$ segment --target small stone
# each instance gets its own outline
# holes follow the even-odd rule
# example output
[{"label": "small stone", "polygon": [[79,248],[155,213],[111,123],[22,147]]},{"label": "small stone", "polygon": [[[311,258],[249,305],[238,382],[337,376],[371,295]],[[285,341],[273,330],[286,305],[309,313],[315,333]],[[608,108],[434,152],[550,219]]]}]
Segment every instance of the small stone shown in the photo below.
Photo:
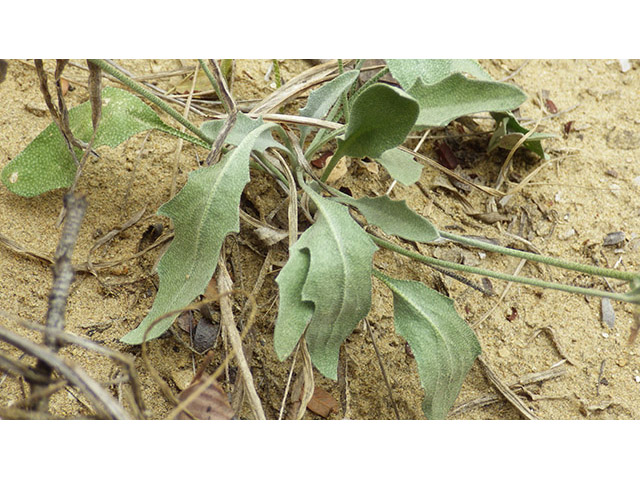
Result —
[{"label": "small stone", "polygon": [[628,360],[625,358],[621,358],[616,361],[617,365],[621,367],[625,367],[628,363]]},{"label": "small stone", "polygon": [[604,338],[608,338],[609,336],[609,334],[605,332],[602,332],[602,337]]},{"label": "small stone", "polygon": [[611,303],[610,299],[606,298],[601,298],[601,320],[608,328],[613,328],[615,323],[615,313]]},{"label": "small stone", "polygon": [[631,69],[631,64],[629,59],[620,59],[618,60],[620,67],[620,69],[622,73],[625,73]]},{"label": "small stone", "polygon": [[609,246],[618,245],[624,242],[625,238],[625,233],[620,231],[616,232],[612,232],[607,234],[604,239],[603,244],[605,246]]},{"label": "small stone", "polygon": [[576,233],[575,229],[571,228],[569,228],[558,235],[559,240],[563,240],[563,241],[568,239],[575,235]]},{"label": "small stone", "polygon": [[634,378],[634,380],[638,383],[640,383],[640,376],[636,375]]}]

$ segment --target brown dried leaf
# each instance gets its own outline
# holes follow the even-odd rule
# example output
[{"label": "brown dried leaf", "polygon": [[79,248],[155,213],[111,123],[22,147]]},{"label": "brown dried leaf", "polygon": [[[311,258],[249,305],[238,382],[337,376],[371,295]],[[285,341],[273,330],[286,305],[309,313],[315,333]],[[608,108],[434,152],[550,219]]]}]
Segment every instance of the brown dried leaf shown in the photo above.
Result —
[{"label": "brown dried leaf", "polygon": [[[235,413],[228,401],[227,395],[218,383],[214,382],[203,392],[192,401],[185,406],[185,409],[194,415],[196,419],[205,420],[228,420],[232,419]],[[197,381],[181,392],[178,398],[182,401],[186,400],[194,391],[202,385],[202,381]],[[192,418],[183,411],[178,415],[177,419],[190,419]]]},{"label": "brown dried leaf", "polygon": [[321,387],[315,386],[313,395],[307,406],[310,411],[326,419],[330,414],[339,410],[339,404],[335,398],[328,392]]}]

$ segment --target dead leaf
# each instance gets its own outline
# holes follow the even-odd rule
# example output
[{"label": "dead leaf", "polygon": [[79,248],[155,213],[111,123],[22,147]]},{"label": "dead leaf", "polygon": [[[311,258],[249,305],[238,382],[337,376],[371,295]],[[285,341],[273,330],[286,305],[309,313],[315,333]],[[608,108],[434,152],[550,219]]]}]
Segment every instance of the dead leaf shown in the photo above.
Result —
[{"label": "dead leaf", "polygon": [[328,392],[319,386],[315,386],[313,395],[307,406],[308,410],[326,419],[330,414],[339,410],[339,404],[335,398]]},{"label": "dead leaf", "polygon": [[[192,401],[185,406],[185,409],[194,415],[196,419],[205,420],[228,420],[232,419],[235,413],[230,404],[226,394],[220,385],[215,380],[212,384]],[[202,385],[203,380],[192,384],[187,388],[181,392],[178,398],[182,401],[186,400],[194,391]],[[191,417],[182,411],[177,418],[182,420],[191,419]]]},{"label": "dead leaf", "polygon": [[310,162],[313,167],[318,168],[324,168],[328,160],[333,154],[333,152],[329,151],[325,152],[323,152],[319,157],[315,159]]}]

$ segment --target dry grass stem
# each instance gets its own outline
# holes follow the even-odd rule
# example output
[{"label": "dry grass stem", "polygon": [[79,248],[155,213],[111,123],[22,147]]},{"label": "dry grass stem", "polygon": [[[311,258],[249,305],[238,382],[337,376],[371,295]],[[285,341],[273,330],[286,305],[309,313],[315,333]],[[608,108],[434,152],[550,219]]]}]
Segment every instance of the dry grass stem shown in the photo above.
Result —
[{"label": "dry grass stem", "polygon": [[[518,390],[522,391],[524,387],[541,382],[560,377],[566,373],[566,367],[563,365],[558,365],[542,372],[533,373],[522,376],[513,383],[509,384],[509,388],[515,391]],[[499,394],[492,394],[478,398],[455,407],[450,411],[449,416],[452,417],[475,408],[487,406],[498,402],[504,397]]]},{"label": "dry grass stem", "polygon": [[[235,323],[232,310],[231,299],[226,295],[220,298],[221,322],[222,327],[226,330],[232,347],[235,353],[239,371],[242,376],[248,399],[256,419],[262,420],[266,419],[260,399],[255,389],[253,378],[251,371],[244,354],[242,344],[242,340]],[[225,264],[220,258],[218,264],[218,291],[222,296],[227,292],[232,291],[233,285]]]},{"label": "dry grass stem", "polygon": [[[175,196],[177,177],[179,169],[179,162],[184,142],[183,138],[179,138],[177,144],[176,150],[175,152],[169,199],[171,199]],[[188,119],[192,100],[196,85],[198,71],[200,65],[196,63],[191,87],[188,95],[183,113],[184,118]],[[186,127],[182,124],[179,130],[183,133],[186,131]]]},{"label": "dry grass stem", "polygon": [[482,354],[477,358],[482,367],[487,378],[498,390],[503,397],[518,410],[525,419],[532,420],[538,419],[515,393],[509,387],[490,367],[486,362]]},{"label": "dry grass stem", "polygon": [[[512,282],[508,282],[505,288],[499,298],[491,309],[479,320],[472,324],[472,328],[476,328],[488,318],[497,308],[502,302],[513,284]],[[518,275],[521,270],[526,263],[527,259],[521,259],[513,274],[514,275]]]}]

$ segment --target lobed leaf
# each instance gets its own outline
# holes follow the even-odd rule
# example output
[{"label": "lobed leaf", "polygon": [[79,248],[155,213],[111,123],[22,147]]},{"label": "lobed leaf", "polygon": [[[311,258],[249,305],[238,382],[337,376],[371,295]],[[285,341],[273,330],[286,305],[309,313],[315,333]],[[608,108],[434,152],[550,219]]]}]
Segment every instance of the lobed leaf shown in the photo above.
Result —
[{"label": "lobed leaf", "polygon": [[[57,188],[65,188],[71,186],[75,177],[76,165],[63,137],[56,124],[52,123],[38,135],[23,151],[5,166],[0,177],[2,181],[11,192],[26,197],[32,197]],[[114,147],[138,133],[151,129],[157,129],[203,146],[208,147],[203,141],[185,134],[165,124],[150,107],[133,94],[117,88],[107,87],[102,92],[102,117],[95,137],[94,148],[104,145]],[[91,105],[89,101],[69,110],[69,122],[71,130],[76,138],[88,143],[93,133]],[[82,152],[76,148],[76,155],[80,157]]]},{"label": "lobed leaf", "polygon": [[481,347],[472,329],[456,312],[452,300],[418,282],[394,279],[376,271],[376,276],[380,279],[392,290],[394,299],[394,320],[397,333],[407,340],[416,360],[422,385],[425,391],[423,410],[428,419],[444,419],[459,393],[463,381],[476,358],[481,352]]},{"label": "lobed leaf", "polygon": [[411,130],[418,116],[419,110],[418,102],[400,89],[383,84],[376,84],[367,88],[357,97],[353,103],[349,122],[343,139],[337,139],[338,147],[333,158],[345,156],[378,158],[384,152],[401,144]]},{"label": "lobed leaf", "polygon": [[282,360],[291,353],[304,332],[312,362],[324,376],[337,379],[337,368],[340,346],[362,318],[369,312],[371,301],[371,276],[373,255],[377,248],[363,230],[351,217],[346,207],[324,198],[309,188],[304,188],[318,209],[318,218],[314,225],[305,231],[292,248],[290,258],[276,280],[279,286],[281,301],[274,336],[277,356]]},{"label": "lobed leaf", "polygon": [[338,198],[342,203],[346,203],[355,207],[363,214],[368,222],[379,227],[389,235],[396,235],[408,240],[425,243],[437,241],[440,237],[438,230],[424,217],[411,210],[407,205],[405,200],[391,200],[387,195],[376,197],[363,197],[357,200],[351,199]]},{"label": "lobed leaf", "polygon": [[444,126],[456,118],[474,113],[489,111],[506,111],[515,109],[527,99],[526,95],[518,88],[512,85],[493,81],[478,80],[470,79],[459,73],[455,73],[437,83],[428,85],[419,77],[414,85],[408,92],[420,104],[420,113],[416,123],[416,127]]},{"label": "lobed leaf", "polygon": [[[159,289],[151,310],[139,326],[120,340],[133,345],[142,343],[145,332],[157,318],[174,310],[185,307],[204,291],[215,270],[223,241],[228,232],[239,232],[239,203],[243,188],[249,181],[249,157],[255,142],[266,130],[273,128],[274,124],[267,124],[254,130],[233,150],[214,166],[202,168],[190,173],[187,183],[175,197],[160,207],[158,214],[167,216],[173,220],[175,230],[174,239],[158,265]],[[177,315],[173,314],[159,321],[146,335],[149,340],[158,337],[170,327]]]}]

